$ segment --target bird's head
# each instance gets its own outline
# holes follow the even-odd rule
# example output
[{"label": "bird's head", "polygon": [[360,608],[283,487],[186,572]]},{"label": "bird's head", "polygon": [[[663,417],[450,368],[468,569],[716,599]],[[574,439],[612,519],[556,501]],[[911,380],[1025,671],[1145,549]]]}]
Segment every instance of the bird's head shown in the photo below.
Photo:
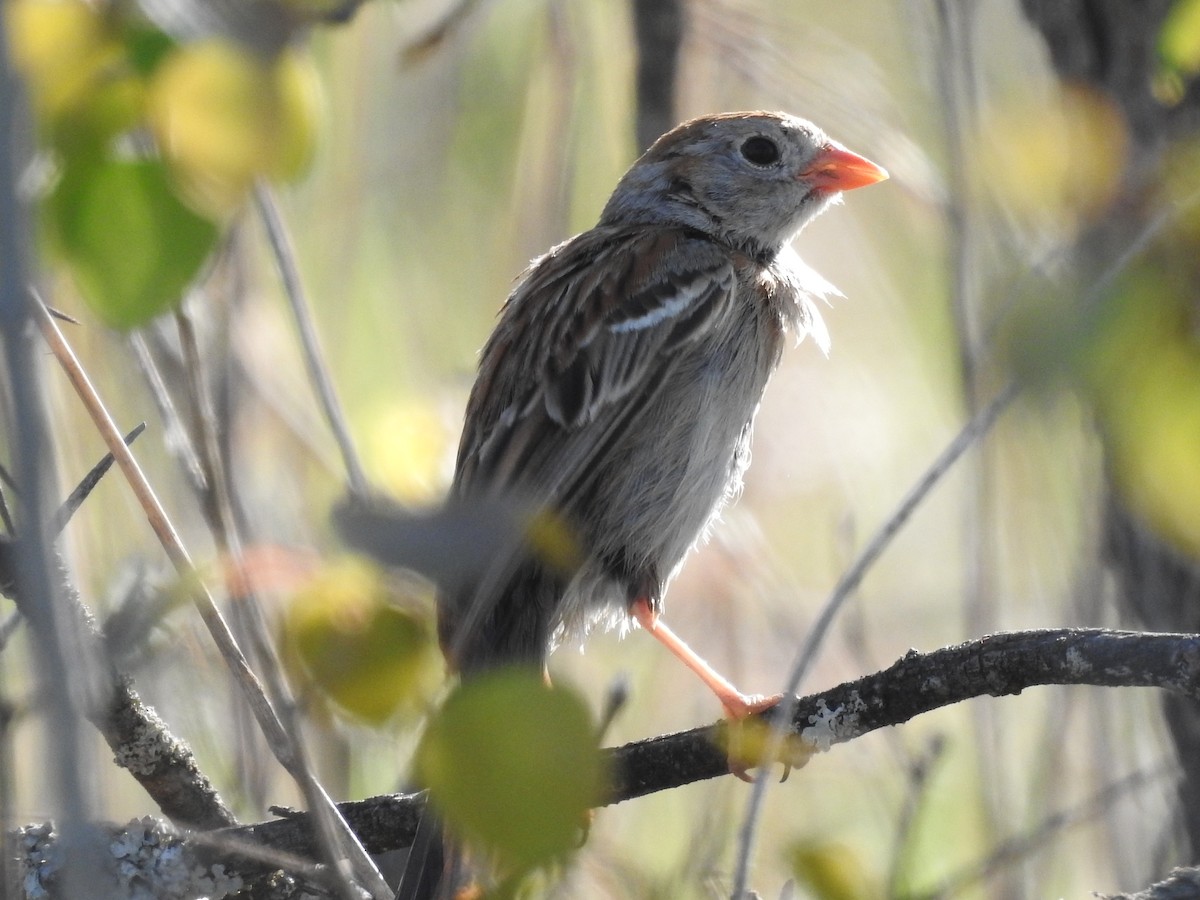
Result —
[{"label": "bird's head", "polygon": [[772,258],[803,226],[847,190],[872,184],[889,177],[884,169],[837,144],[812,123],[784,113],[746,112],[700,117],[680,125],[657,140],[623,177],[602,213],[600,225],[674,225],[693,228],[757,258]]}]

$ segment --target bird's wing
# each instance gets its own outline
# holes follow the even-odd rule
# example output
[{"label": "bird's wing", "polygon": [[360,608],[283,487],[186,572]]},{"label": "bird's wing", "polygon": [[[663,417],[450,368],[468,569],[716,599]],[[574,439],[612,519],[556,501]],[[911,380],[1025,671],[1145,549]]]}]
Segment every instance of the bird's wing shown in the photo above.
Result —
[{"label": "bird's wing", "polygon": [[460,494],[512,490],[567,511],[595,468],[593,462],[611,450],[629,427],[651,427],[637,421],[671,373],[681,349],[712,329],[731,311],[737,279],[729,253],[710,241],[677,229],[595,229],[553,250],[535,264],[510,299],[481,360],[480,376],[470,399],[454,485]]}]

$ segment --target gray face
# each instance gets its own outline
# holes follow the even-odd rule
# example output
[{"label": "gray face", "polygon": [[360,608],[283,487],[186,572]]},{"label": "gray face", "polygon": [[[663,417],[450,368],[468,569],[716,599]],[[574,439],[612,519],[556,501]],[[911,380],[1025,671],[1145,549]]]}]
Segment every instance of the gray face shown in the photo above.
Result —
[{"label": "gray face", "polygon": [[773,255],[838,194],[814,182],[807,176],[820,153],[832,143],[817,127],[803,120],[782,114],[752,113],[706,118],[683,124],[658,140],[621,180],[602,216],[601,225],[638,224],[676,224],[696,229],[755,256]]}]

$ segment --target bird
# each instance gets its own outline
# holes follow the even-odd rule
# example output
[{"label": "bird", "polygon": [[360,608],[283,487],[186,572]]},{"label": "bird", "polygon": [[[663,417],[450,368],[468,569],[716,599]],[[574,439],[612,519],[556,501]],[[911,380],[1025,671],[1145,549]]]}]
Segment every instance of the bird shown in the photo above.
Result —
[{"label": "bird", "polygon": [[[681,124],[655,141],[621,178],[593,228],[559,244],[531,263],[510,293],[481,355],[467,404],[449,497],[441,509],[417,517],[352,505],[342,510],[339,527],[351,542],[388,563],[415,567],[438,583],[438,637],[449,668],[465,681],[508,667],[544,668],[555,643],[600,624],[640,625],[702,678],[732,719],[767,709],[780,698],[742,694],[661,620],[665,590],[687,555],[741,487],[760,400],[788,342],[810,335],[824,347],[828,340],[815,301],[834,289],[804,265],[789,245],[805,225],[851,190],[887,179],[885,169],[842,146],[806,120],[782,112],[754,111],[701,116]],[[397,897],[451,896],[469,875],[463,846],[443,833],[437,811],[425,811]]]},{"label": "bird", "polygon": [[560,529],[568,552],[548,553],[534,539],[439,592],[437,633],[449,666],[464,678],[503,666],[545,666],[550,648],[565,637],[601,623],[642,626],[706,681],[729,716],[742,717],[770,706],[774,699],[743,694],[683,642],[662,620],[664,593],[688,554],[739,490],[750,456],[751,433],[763,393],[789,339],[827,340],[815,301],[832,288],[802,263],[790,243],[805,226],[849,191],[887,179],[885,169],[834,141],[815,125],[785,112],[751,111],[702,116],[683,123],[656,140],[621,178],[593,228],[559,244],[531,263],[508,297],[482,353],[467,404],[449,501],[459,508],[491,504],[529,512],[523,522]]}]

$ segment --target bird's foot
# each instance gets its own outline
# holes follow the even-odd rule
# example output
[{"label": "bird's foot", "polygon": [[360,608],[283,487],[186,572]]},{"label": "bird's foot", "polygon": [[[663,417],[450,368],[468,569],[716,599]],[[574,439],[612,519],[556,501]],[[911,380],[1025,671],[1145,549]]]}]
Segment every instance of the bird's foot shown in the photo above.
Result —
[{"label": "bird's foot", "polygon": [[722,693],[718,695],[728,717],[734,720],[739,720],[771,710],[783,699],[783,694],[767,695],[756,694],[746,695],[735,691],[728,694]]},{"label": "bird's foot", "polygon": [[[715,670],[697,654],[662,621],[649,600],[640,597],[631,604],[630,613],[646,631],[654,637],[699,677],[717,697],[727,715],[727,748],[731,773],[743,781],[753,781],[748,771],[761,764],[771,736],[770,722],[755,717],[774,708],[783,697],[782,693],[770,696],[743,694],[727,679]],[[793,736],[785,738],[779,760],[785,765],[784,780],[793,768],[803,765],[813,752],[805,741]]]},{"label": "bird's foot", "polygon": [[726,747],[731,775],[751,784],[755,779],[749,771],[762,765],[778,761],[785,767],[780,782],[786,781],[792,769],[803,767],[816,750],[809,742],[796,735],[785,733],[773,759],[765,759],[776,736],[772,730],[770,719],[758,717],[776,708],[783,698],[782,694],[769,696],[736,694],[731,696],[721,696],[721,701],[727,715],[726,733]]}]

